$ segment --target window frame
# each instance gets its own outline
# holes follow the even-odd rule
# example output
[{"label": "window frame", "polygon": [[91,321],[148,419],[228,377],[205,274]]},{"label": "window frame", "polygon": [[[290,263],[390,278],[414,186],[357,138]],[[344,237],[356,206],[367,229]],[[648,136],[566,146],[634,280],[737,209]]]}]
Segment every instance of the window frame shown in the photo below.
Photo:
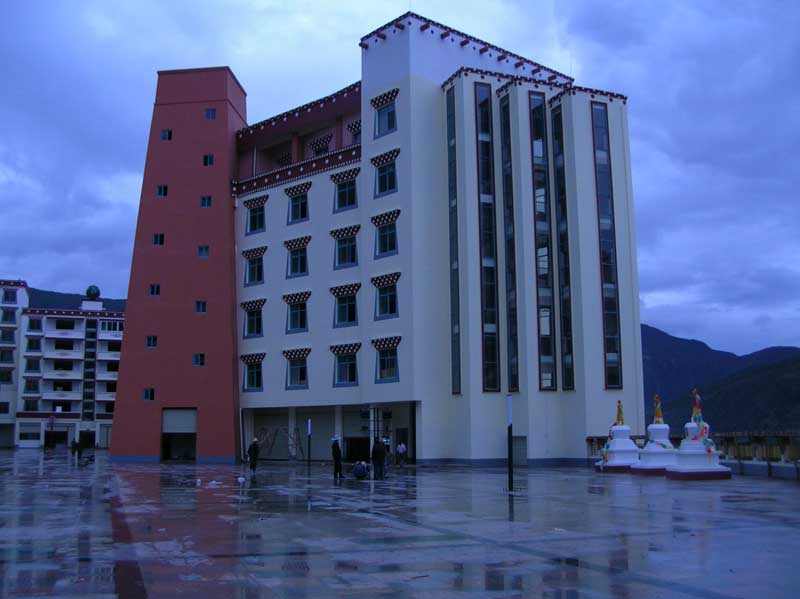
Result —
[{"label": "window frame", "polygon": [[[303,333],[308,331],[308,312],[307,301],[305,302],[300,302],[292,304],[287,304],[286,334],[290,334]],[[292,323],[293,307],[302,306],[303,314],[304,326],[295,328],[292,327]]]},{"label": "window frame", "polygon": [[197,314],[203,314],[207,313],[207,300],[195,300],[195,305],[194,312]]},{"label": "window frame", "polygon": [[214,166],[214,155],[213,153],[211,154],[204,154],[203,157],[202,162],[204,167]]},{"label": "window frame", "polygon": [[[287,263],[286,278],[290,279],[309,276],[309,264],[307,246],[291,249],[287,250]],[[294,271],[295,259],[297,259],[299,265],[303,265],[305,270]]]},{"label": "window frame", "polygon": [[[246,263],[245,270],[244,286],[247,287],[264,284],[264,272],[263,255],[251,258],[245,258]],[[260,274],[260,279],[251,280],[251,268],[255,268],[257,274]],[[258,266],[254,266],[257,260]]]},{"label": "window frame", "polygon": [[160,283],[151,283],[149,286],[148,292],[148,296],[153,297],[157,297],[161,296]]},{"label": "window frame", "polygon": [[157,348],[158,346],[158,336],[156,335],[147,335],[146,338],[146,348],[149,349]]},{"label": "window frame", "polygon": [[[333,328],[346,328],[356,326],[358,326],[358,310],[357,293],[343,295],[334,297],[334,305]],[[339,322],[339,303],[341,299],[352,298],[353,302],[352,304],[355,315],[354,321],[349,321]]]},{"label": "window frame", "polygon": [[173,133],[171,129],[161,129],[161,138],[160,136],[161,141],[171,141],[173,136],[172,133]]},{"label": "window frame", "polygon": [[[350,387],[358,386],[359,382],[358,371],[358,355],[357,352],[342,354],[334,354],[333,388]],[[352,357],[352,364],[354,371],[354,380],[343,381],[339,380],[340,359],[344,357]]]},{"label": "window frame", "polygon": [[[266,231],[266,216],[265,205],[257,206],[247,209],[247,213],[245,227],[245,234],[250,235],[260,233]],[[260,222],[260,226],[253,227],[253,219],[256,215],[256,220]]]},{"label": "window frame", "polygon": [[[374,135],[373,139],[377,139],[396,132],[398,128],[396,104],[394,100],[380,107],[375,109]],[[387,114],[387,130],[381,130],[381,117],[383,114]],[[388,114],[392,114],[393,126],[388,128],[389,121]]]},{"label": "window frame", "polygon": [[[304,193],[288,198],[287,225],[293,225],[308,221],[310,218],[310,209],[308,201],[308,194]],[[292,218],[295,202],[299,202],[302,201],[305,208],[305,216],[301,218],[295,219]]]},{"label": "window frame", "polygon": [[[250,364],[245,364],[244,368],[242,392],[263,392],[263,370],[262,361]],[[254,377],[257,376],[259,385],[250,385],[251,370]]]},{"label": "window frame", "polygon": [[205,120],[216,120],[217,113],[217,109],[215,108],[205,108]]},{"label": "window frame", "polygon": [[163,198],[168,197],[169,185],[165,184],[159,184],[161,185],[157,185],[156,197],[161,198]]},{"label": "window frame", "polygon": [[[334,190],[334,200],[333,213],[339,213],[358,208],[358,198],[356,180],[355,178],[335,184],[337,185]],[[342,192],[343,186],[347,186],[348,190],[352,186],[352,204],[342,207],[339,202]]]},{"label": "window frame", "polygon": [[[334,239],[334,259],[333,270],[339,270],[358,266],[358,256],[357,237],[354,233],[354,235]],[[340,243],[348,240],[352,240],[352,252],[354,255],[354,260],[351,262],[341,263],[339,259],[340,257]]]},{"label": "window frame", "polygon": [[[262,308],[259,308],[245,311],[244,322],[243,338],[247,339],[263,337],[263,315]],[[258,320],[258,332],[251,332],[251,315],[258,313],[257,322]]]},{"label": "window frame", "polygon": [[[380,384],[399,382],[399,356],[398,347],[393,348],[388,348],[380,350],[376,350],[376,360],[375,383]],[[382,378],[380,375],[381,371],[381,362],[383,352],[394,352],[394,367],[395,371],[394,376]]]},{"label": "window frame", "polygon": [[[399,253],[399,245],[396,221],[376,227],[375,238],[375,250],[374,259],[380,259],[395,255]],[[381,244],[381,230],[390,227],[392,228],[394,232],[394,249],[386,252],[381,252],[380,248]]]},{"label": "window frame", "polygon": [[[285,390],[304,390],[309,388],[308,358],[307,356],[303,358],[286,359],[286,369]],[[305,382],[295,383],[292,382],[293,370],[295,368],[304,370],[305,378]]]},{"label": "window frame", "polygon": [[[397,192],[399,187],[397,171],[396,160],[392,160],[391,162],[375,167],[375,182],[374,197],[379,198],[390,195]],[[387,168],[391,167],[392,172],[386,175],[387,179],[391,176],[394,181],[394,188],[388,188],[384,191],[380,191],[380,183],[382,175],[382,171]]]},{"label": "window frame", "polygon": [[[374,320],[385,320],[399,317],[399,295],[397,283],[393,283],[393,284],[380,287],[376,287],[376,293],[375,316]],[[381,307],[381,293],[385,291],[393,289],[394,293],[394,303],[395,311],[392,313],[381,313],[380,309]]]},{"label": "window frame", "polygon": [[155,387],[147,387],[143,388],[142,395],[142,401],[155,401]]},{"label": "window frame", "polygon": [[200,208],[211,208],[213,200],[212,196],[208,195],[204,196],[200,196]]}]

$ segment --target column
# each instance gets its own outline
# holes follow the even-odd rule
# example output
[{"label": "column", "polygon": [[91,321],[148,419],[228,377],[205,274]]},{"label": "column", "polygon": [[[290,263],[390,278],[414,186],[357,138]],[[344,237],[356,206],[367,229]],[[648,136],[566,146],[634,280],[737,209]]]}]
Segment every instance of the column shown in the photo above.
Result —
[{"label": "column", "polygon": [[292,136],[291,145],[292,163],[296,163],[302,160],[302,150],[299,135],[295,132]]},{"label": "column", "polygon": [[343,147],[343,117],[340,116],[336,118],[334,132],[334,140],[333,149],[337,150]]},{"label": "column", "polygon": [[296,459],[297,455],[297,437],[296,408],[290,407],[288,410],[288,422],[287,426],[288,430],[287,432],[288,436],[288,449],[289,459],[292,460]]}]

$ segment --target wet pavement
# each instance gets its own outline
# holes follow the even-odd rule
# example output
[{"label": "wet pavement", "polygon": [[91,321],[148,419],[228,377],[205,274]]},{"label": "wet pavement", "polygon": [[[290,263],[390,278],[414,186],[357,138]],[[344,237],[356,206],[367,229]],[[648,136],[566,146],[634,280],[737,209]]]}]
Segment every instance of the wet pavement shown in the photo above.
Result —
[{"label": "wet pavement", "polygon": [[506,474],[502,469],[452,467],[393,470],[387,480],[375,482],[346,479],[339,487],[333,483],[330,468],[280,465],[260,466],[256,481],[237,482],[244,466],[110,464],[104,453],[78,467],[68,453],[22,450],[0,453],[0,597],[197,597],[252,599],[278,597],[534,597],[543,599],[701,597],[711,599],[727,597],[770,599],[800,596],[800,483],[739,476],[730,481],[690,482],[597,473],[581,469],[517,470],[515,496],[505,495]]}]

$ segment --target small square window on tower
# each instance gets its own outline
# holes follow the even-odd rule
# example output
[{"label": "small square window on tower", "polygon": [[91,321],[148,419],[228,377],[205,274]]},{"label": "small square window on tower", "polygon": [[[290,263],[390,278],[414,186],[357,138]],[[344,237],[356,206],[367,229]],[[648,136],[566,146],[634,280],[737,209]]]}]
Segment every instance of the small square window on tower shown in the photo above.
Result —
[{"label": "small square window on tower", "polygon": [[142,396],[142,399],[146,401],[154,401],[155,399],[155,389],[153,388],[144,388]]},{"label": "small square window on tower", "polygon": [[208,120],[216,120],[216,109],[214,108],[206,108],[205,111],[205,119]]},{"label": "small square window on tower", "polygon": [[192,364],[195,366],[204,366],[205,364],[205,354],[203,353],[195,353],[194,355],[193,353]]},{"label": "small square window on tower", "polygon": [[165,243],[165,237],[164,233],[154,233],[153,236],[152,241],[153,245],[158,246],[163,246]]},{"label": "small square window on tower", "polygon": [[157,347],[157,343],[158,339],[156,335],[148,335],[146,338],[146,347],[149,348],[153,348]]},{"label": "small square window on tower", "polygon": [[158,185],[157,188],[157,197],[167,197],[168,193],[168,186],[166,185]]},{"label": "small square window on tower", "polygon": [[156,283],[154,283],[149,285],[149,295],[152,296],[159,296],[160,294],[160,284]]},{"label": "small square window on tower", "polygon": [[207,155],[203,155],[203,166],[212,166],[214,163],[214,155],[212,154],[205,154]]},{"label": "small square window on tower", "polygon": [[195,302],[195,313],[206,313],[207,311],[207,302],[203,300],[198,300],[196,301]]},{"label": "small square window on tower", "polygon": [[210,196],[201,196],[200,201],[200,207],[203,208],[210,208],[212,205],[212,197]]},{"label": "small square window on tower", "polygon": [[170,129],[162,129],[161,132],[161,140],[164,141],[168,141],[172,140],[172,130]]},{"label": "small square window on tower", "polygon": [[206,245],[200,245],[202,246],[198,246],[198,250],[197,251],[198,257],[204,258],[208,258],[210,254],[210,246]]}]

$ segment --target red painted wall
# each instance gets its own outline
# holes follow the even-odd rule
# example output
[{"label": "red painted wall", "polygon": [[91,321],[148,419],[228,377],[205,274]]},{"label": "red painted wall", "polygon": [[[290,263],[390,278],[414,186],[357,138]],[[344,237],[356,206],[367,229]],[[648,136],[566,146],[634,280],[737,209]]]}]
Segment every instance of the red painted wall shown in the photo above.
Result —
[{"label": "red painted wall", "polygon": [[[236,459],[239,443],[238,384],[239,367],[236,339],[236,313],[234,209],[229,186],[237,165],[235,131],[246,126],[246,94],[228,67],[159,72],[144,173],[130,279],[111,448],[113,458],[159,458],[163,408],[196,408],[198,412],[197,459]],[[195,314],[195,300],[206,300],[208,309],[206,314]],[[192,366],[192,355],[205,353],[205,367]],[[155,401],[144,401],[142,395],[145,387],[155,388]],[[210,245],[210,258],[200,258],[197,254],[198,245]],[[148,296],[150,283],[160,283],[161,295],[154,297]],[[153,233],[165,234],[165,246],[152,245]],[[158,335],[158,348],[146,348],[147,335]],[[156,197],[157,185],[169,185],[168,197]],[[200,197],[212,195],[212,208],[200,208]],[[216,108],[216,120],[205,120],[205,108]],[[161,141],[161,129],[172,129],[172,141]],[[214,154],[214,166],[203,166],[203,154]]]}]

